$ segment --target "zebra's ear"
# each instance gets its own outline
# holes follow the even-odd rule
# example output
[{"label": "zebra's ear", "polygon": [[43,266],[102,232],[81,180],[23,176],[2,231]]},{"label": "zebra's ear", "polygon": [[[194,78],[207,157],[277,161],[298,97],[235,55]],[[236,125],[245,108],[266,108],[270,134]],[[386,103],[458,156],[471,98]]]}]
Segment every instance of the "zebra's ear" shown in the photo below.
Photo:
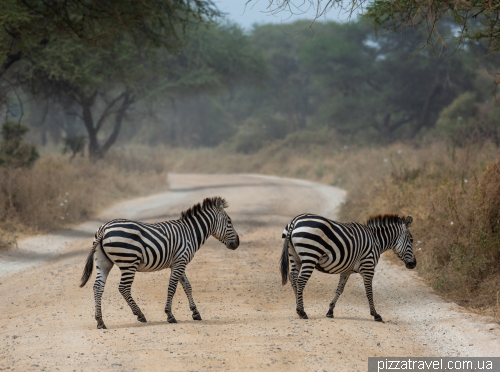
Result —
[{"label": "zebra's ear", "polygon": [[405,224],[408,229],[411,225],[413,221],[413,219],[411,215],[408,215],[408,216],[405,221]]}]

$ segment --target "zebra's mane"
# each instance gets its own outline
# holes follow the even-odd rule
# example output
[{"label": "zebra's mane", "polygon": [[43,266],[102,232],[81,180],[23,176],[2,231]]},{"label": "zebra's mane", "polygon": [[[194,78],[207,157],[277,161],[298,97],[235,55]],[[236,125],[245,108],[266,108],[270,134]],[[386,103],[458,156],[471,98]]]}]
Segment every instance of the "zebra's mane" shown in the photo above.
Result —
[{"label": "zebra's mane", "polygon": [[377,227],[388,226],[390,225],[404,223],[405,219],[405,217],[399,217],[398,215],[394,214],[384,214],[386,215],[382,215],[370,216],[366,224],[367,226],[372,227]]},{"label": "zebra's mane", "polygon": [[196,215],[201,212],[213,207],[220,208],[218,207],[227,208],[228,204],[224,198],[217,196],[216,197],[206,198],[204,199],[202,204],[198,203],[194,205],[190,208],[186,210],[181,213],[181,219],[183,220]]}]

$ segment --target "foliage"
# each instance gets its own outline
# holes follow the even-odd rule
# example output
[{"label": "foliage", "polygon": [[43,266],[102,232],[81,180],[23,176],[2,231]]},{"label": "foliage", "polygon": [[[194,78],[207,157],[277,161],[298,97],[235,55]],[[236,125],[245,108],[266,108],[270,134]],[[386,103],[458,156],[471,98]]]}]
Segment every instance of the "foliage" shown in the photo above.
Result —
[{"label": "foliage", "polygon": [[[227,23],[190,32],[186,37],[186,44],[181,53],[172,53],[165,49],[160,49],[143,46],[139,47],[128,37],[123,37],[112,46],[89,46],[79,43],[63,41],[55,41],[32,56],[24,69],[27,82],[33,94],[44,95],[56,99],[65,111],[75,111],[75,107],[79,107],[74,114],[80,118],[86,129],[89,137],[89,156],[93,158],[102,158],[117,140],[124,118],[139,101],[144,101],[143,107],[148,106],[154,115],[167,104],[204,93],[216,94],[239,82],[253,84],[262,78],[262,57],[249,46],[248,38],[238,27],[232,24]],[[114,124],[106,124],[114,117]],[[107,136],[103,142],[103,132]]]},{"label": "foliage", "polygon": [[349,134],[355,127],[379,137],[380,142],[390,142],[397,138],[413,138],[424,128],[433,126],[441,109],[452,101],[459,92],[470,87],[474,73],[467,71],[463,60],[456,58],[445,61],[434,56],[426,50],[418,52],[424,36],[414,31],[409,31],[404,35],[392,34],[375,35],[371,27],[364,22],[345,25],[330,23],[327,29],[333,36],[329,38],[316,38],[303,51],[304,64],[314,73],[318,83],[326,90],[329,98],[322,108],[325,119],[332,121],[341,133]]},{"label": "foliage", "polygon": [[0,166],[11,168],[31,167],[39,157],[38,151],[35,146],[24,142],[23,137],[29,130],[29,128],[23,124],[10,121],[8,121],[2,124],[2,140],[0,144]]},{"label": "foliage", "polygon": [[165,2],[153,0],[136,1],[130,0],[90,0],[86,1],[78,0],[63,1],[59,0],[3,0],[0,5],[0,62],[6,68],[16,61],[31,53],[32,49],[47,46],[55,40],[64,40],[96,46],[113,45],[116,39],[127,34],[139,44],[150,43],[174,48],[178,47],[182,30],[191,25],[203,23],[220,15],[212,0],[176,0]]},{"label": "foliage", "polygon": [[282,115],[278,113],[274,114],[275,115],[268,114],[258,118],[249,118],[242,124],[231,142],[237,152],[248,153],[252,153],[263,147],[267,142],[271,142],[277,139],[284,138],[290,130],[291,123]]},{"label": "foliage", "polygon": [[148,88],[143,90],[142,96],[149,111],[144,127],[136,131],[130,131],[130,136],[138,132],[139,137],[153,144],[164,143],[182,146],[214,146],[234,135],[233,119],[225,104],[228,97],[238,90],[262,85],[267,76],[266,64],[262,54],[238,26],[230,23],[223,23],[202,29],[187,36],[187,42],[181,53],[174,54],[163,51],[155,54],[153,65],[154,72],[145,83]]},{"label": "foliage", "polygon": [[[379,34],[364,20],[343,24],[332,22],[316,22],[313,29],[307,29],[308,23],[303,21],[285,25],[267,25],[255,26],[249,38],[252,46],[261,50],[266,64],[266,77],[261,85],[252,87],[245,83],[232,86],[227,94],[212,99],[234,122],[235,130],[231,129],[226,132],[234,137],[229,141],[245,153],[256,151],[267,141],[283,137],[295,131],[333,129],[339,135],[351,141],[389,143],[397,140],[417,138],[434,126],[441,110],[463,92],[475,90],[475,73],[473,69],[477,64],[474,53],[464,48],[452,58],[444,60],[435,56],[428,50],[419,50],[425,39],[419,32],[409,31],[404,35],[386,33]],[[289,124],[275,126],[282,132],[278,135],[266,133],[274,125],[263,122],[274,117],[280,117]],[[186,114],[181,106],[176,106],[179,114],[193,117],[192,107]],[[453,28],[449,25],[442,27],[441,33],[453,34]],[[493,96],[490,92],[481,95],[482,99]]]},{"label": "foliage", "polygon": [[[351,1],[346,3],[339,0],[308,0],[298,4],[291,0],[269,0],[268,8],[270,13],[276,14],[281,12],[292,13],[294,8],[303,9],[310,7],[316,10],[316,18],[310,23],[309,27],[323,15],[333,9],[341,9],[346,13],[355,14],[365,6],[367,10],[364,16],[373,20],[375,24],[398,32],[412,28],[425,36],[423,40],[429,42],[432,47],[437,39],[443,45],[458,38],[460,42],[484,43],[491,54],[500,51],[500,5],[491,1],[473,1],[443,0],[437,1],[427,0],[423,1],[411,0],[376,0],[372,2],[360,1]],[[451,19],[456,25],[457,31],[455,36],[443,35],[439,30],[443,23],[448,23]],[[257,0],[248,0],[249,4]]]},{"label": "foliage", "polygon": [[472,143],[483,143],[486,141],[492,141],[498,146],[500,146],[500,128],[497,121],[500,117],[500,109],[494,100],[487,102],[481,102],[476,92],[465,92],[456,98],[450,105],[443,109],[439,116],[435,129],[430,134],[436,137],[444,137],[450,139],[453,146],[466,146]]},{"label": "foliage", "polygon": [[84,155],[84,151],[86,143],[86,136],[73,136],[75,137],[70,137],[64,138],[64,148],[62,153],[65,154],[69,152],[73,153],[72,154],[70,160],[74,159],[77,154],[81,154],[82,158]]},{"label": "foliage", "polygon": [[[225,141],[246,153],[257,151],[268,141],[283,138],[297,131],[335,131],[342,141],[361,143],[375,142],[385,144],[401,140],[420,140],[429,134],[451,136],[449,129],[434,129],[442,111],[463,93],[472,92],[480,116],[486,110],[494,116],[496,111],[487,107],[493,106],[494,85],[484,69],[484,58],[471,48],[459,48],[454,56],[444,59],[434,55],[433,51],[422,47],[428,40],[416,30],[407,30],[405,34],[377,33],[365,19],[350,23],[316,22],[313,29],[308,29],[309,22],[302,21],[284,25],[256,25],[248,35],[232,23],[223,23],[186,32],[184,48],[178,54],[146,45],[138,47],[131,37],[118,38],[114,47],[90,46],[59,41],[40,49],[30,66],[20,70],[28,76],[29,87],[38,91],[37,101],[47,100],[49,106],[60,105],[58,110],[39,108],[37,118],[48,111],[51,124],[59,128],[51,131],[53,138],[78,136],[84,134],[75,128],[85,122],[89,137],[89,156],[102,157],[116,141],[130,141],[135,137],[136,142],[180,146],[216,146]],[[471,121],[471,125],[482,128],[472,138],[486,137],[491,131],[493,120],[485,114],[484,119]],[[455,31],[452,23],[441,23],[439,33],[451,38]],[[468,138],[469,129],[460,129],[460,137]],[[458,139],[452,141],[454,146],[461,146]]]},{"label": "foliage", "polygon": [[[372,18],[377,25],[396,30],[410,26],[425,34],[428,40],[438,39],[442,45],[446,45],[450,40],[457,39],[461,42],[474,44],[481,48],[477,43],[484,43],[491,54],[500,51],[500,9],[498,5],[490,1],[477,1],[465,2],[453,0],[430,1],[428,0],[421,2],[414,0],[376,0],[367,6],[366,17]],[[454,38],[440,33],[439,24],[446,22],[452,19],[458,29]]]}]

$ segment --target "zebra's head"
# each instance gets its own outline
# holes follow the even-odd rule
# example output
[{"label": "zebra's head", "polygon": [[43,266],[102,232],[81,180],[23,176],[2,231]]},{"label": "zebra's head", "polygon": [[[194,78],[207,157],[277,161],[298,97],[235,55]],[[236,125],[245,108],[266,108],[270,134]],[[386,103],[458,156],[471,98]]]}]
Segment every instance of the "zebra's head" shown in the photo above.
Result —
[{"label": "zebra's head", "polygon": [[413,239],[409,229],[413,220],[412,216],[409,215],[406,219],[402,218],[402,222],[400,225],[400,233],[397,237],[392,248],[394,252],[400,259],[404,262],[407,269],[415,269],[417,262],[413,250]]},{"label": "zebra's head", "polygon": [[212,235],[221,242],[226,245],[227,248],[234,250],[239,247],[239,237],[232,223],[231,219],[224,209],[228,206],[224,199],[220,198],[216,206],[215,224],[214,225]]}]

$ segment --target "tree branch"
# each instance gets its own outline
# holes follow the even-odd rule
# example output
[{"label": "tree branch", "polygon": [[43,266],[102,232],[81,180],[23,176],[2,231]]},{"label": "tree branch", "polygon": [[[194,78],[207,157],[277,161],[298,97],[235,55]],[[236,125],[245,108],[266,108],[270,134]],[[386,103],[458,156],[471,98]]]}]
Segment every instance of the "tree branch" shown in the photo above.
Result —
[{"label": "tree branch", "polygon": [[107,117],[113,113],[111,110],[114,105],[125,96],[125,95],[129,93],[126,91],[121,94],[113,99],[106,107],[96,125],[96,131],[99,131],[104,123]]},{"label": "tree branch", "polygon": [[123,94],[123,101],[115,117],[115,123],[113,131],[105,143],[101,148],[99,152],[100,157],[103,157],[115,142],[117,140],[126,111],[134,102],[134,97],[132,97],[128,91]]}]

